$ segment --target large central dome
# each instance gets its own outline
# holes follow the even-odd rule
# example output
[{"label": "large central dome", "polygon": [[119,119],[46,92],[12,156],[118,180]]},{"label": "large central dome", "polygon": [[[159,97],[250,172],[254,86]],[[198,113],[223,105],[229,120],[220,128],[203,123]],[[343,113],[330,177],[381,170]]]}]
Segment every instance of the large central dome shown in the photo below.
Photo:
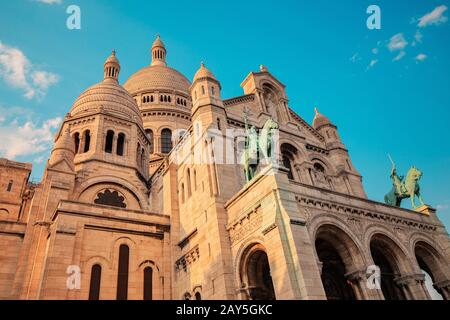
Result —
[{"label": "large central dome", "polygon": [[124,85],[124,87],[132,96],[142,92],[150,90],[168,90],[166,89],[177,91],[187,95],[189,94],[190,81],[179,72],[172,68],[160,65],[153,65],[141,69],[129,78]]},{"label": "large central dome", "polygon": [[159,35],[152,46],[152,62],[150,66],[143,68],[131,76],[124,85],[124,88],[133,96],[155,90],[169,91],[188,96],[191,83],[184,75],[174,69],[167,66],[166,61],[166,49]]}]

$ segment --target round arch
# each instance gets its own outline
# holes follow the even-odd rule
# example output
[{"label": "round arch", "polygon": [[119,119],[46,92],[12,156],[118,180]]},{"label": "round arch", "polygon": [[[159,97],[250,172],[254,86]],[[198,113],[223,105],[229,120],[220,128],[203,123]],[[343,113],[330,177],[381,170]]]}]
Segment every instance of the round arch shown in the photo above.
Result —
[{"label": "round arch", "polygon": [[405,252],[393,239],[395,239],[382,232],[374,232],[370,238],[369,245],[370,253],[374,264],[380,268],[381,277],[380,278],[381,290],[386,300],[406,300],[408,297],[408,293],[407,288],[399,286],[397,282],[397,279],[411,272],[411,267],[409,263],[408,258]]},{"label": "round arch", "polygon": [[275,300],[276,298],[275,292],[271,275],[269,262],[265,247],[259,243],[253,243],[244,250],[239,263],[239,277],[241,288],[245,293],[248,300]]},{"label": "round arch", "polygon": [[106,175],[102,177],[97,177],[91,178],[82,183],[77,190],[74,195],[74,199],[80,200],[85,192],[92,187],[112,185],[121,188],[125,193],[129,193],[132,198],[137,202],[137,207],[131,209],[146,209],[148,205],[146,199],[140,193],[138,189],[134,187],[131,183],[119,177],[115,176]]},{"label": "round arch", "polygon": [[357,239],[339,222],[339,226],[335,223],[328,221],[323,222],[325,223],[317,224],[314,231],[315,249],[316,258],[321,264],[321,275],[322,281],[326,295],[329,300],[354,300],[358,297],[362,297],[362,292],[358,282],[354,282],[349,279],[348,275],[356,271],[363,270],[366,265],[360,247],[357,243]]},{"label": "round arch", "polygon": [[446,281],[448,279],[447,274],[448,276],[448,265],[445,260],[440,253],[436,250],[434,246],[425,241],[421,239],[414,243],[414,253],[416,260],[417,264],[421,271],[425,273],[426,277],[428,275],[431,279],[430,283],[425,283],[426,289],[429,294],[431,299],[445,299],[447,298],[441,288],[439,288],[439,283]]}]

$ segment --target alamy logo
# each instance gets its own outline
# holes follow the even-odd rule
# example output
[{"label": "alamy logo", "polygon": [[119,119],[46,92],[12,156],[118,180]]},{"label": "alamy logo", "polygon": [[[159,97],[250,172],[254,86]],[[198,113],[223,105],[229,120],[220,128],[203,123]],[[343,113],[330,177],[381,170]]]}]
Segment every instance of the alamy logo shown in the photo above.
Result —
[{"label": "alamy logo", "polygon": [[80,30],[81,28],[81,10],[79,6],[75,5],[69,5],[71,6],[67,7],[66,13],[70,16],[67,18],[66,25],[69,30]]},{"label": "alamy logo", "polygon": [[369,267],[368,265],[366,272],[367,280],[366,285],[368,289],[375,290],[380,290],[381,288],[381,272],[379,267],[375,265],[370,265]]},{"label": "alamy logo", "polygon": [[381,29],[381,10],[379,6],[375,5],[370,5],[367,9],[367,14],[371,14],[370,15],[367,19],[366,24],[368,29],[371,30],[377,30]]},{"label": "alamy logo", "polygon": [[73,265],[69,265],[65,273],[69,274],[69,275],[66,282],[67,288],[70,290],[79,290],[81,287],[81,271],[79,266]]}]

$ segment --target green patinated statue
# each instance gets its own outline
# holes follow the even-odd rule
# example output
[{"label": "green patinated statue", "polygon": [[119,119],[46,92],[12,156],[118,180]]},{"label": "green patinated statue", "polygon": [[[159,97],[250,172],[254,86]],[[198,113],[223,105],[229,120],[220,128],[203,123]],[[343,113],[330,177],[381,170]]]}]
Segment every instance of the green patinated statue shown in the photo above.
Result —
[{"label": "green patinated statue", "polygon": [[391,173],[391,179],[393,184],[393,188],[389,193],[385,195],[384,199],[386,204],[398,207],[400,207],[402,200],[406,198],[411,198],[412,208],[416,209],[418,207],[415,203],[415,196],[417,196],[421,205],[421,206],[425,205],[420,193],[420,187],[418,182],[422,176],[422,172],[414,166],[410,168],[406,176],[407,177],[397,175],[395,163],[391,160],[393,165]]},{"label": "green patinated statue", "polygon": [[242,162],[244,166],[244,171],[247,182],[249,182],[255,177],[258,165],[261,161],[260,156],[268,163],[268,159],[272,157],[273,139],[273,130],[278,129],[278,124],[271,118],[267,120],[260,134],[257,133],[255,126],[249,126],[248,121],[248,110],[244,110],[244,117],[246,134],[244,148],[242,156]]}]

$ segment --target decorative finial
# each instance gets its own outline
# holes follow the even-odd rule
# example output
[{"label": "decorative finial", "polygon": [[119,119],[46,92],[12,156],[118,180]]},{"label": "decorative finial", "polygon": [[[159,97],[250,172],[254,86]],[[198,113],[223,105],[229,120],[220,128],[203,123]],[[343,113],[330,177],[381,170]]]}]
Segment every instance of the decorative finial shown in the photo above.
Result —
[{"label": "decorative finial", "polygon": [[114,48],[112,51],[112,55],[115,56],[116,56],[116,51]]},{"label": "decorative finial", "polygon": [[261,64],[260,67],[260,71],[263,72],[268,72],[268,68],[264,65]]},{"label": "decorative finial", "polygon": [[319,113],[319,111],[317,107],[315,107],[314,110],[316,115],[320,114]]}]

